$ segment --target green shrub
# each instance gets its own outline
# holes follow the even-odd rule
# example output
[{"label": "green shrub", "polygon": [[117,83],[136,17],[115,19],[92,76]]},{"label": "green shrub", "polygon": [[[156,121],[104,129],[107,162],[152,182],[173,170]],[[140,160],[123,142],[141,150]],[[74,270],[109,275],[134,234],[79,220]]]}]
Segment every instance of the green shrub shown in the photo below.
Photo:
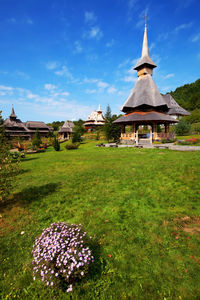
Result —
[{"label": "green shrub", "polygon": [[163,139],[162,138],[161,143],[165,144],[166,143],[173,143],[177,140],[173,139]]},{"label": "green shrub", "polygon": [[68,151],[69,150],[78,149],[78,148],[80,144],[81,143],[67,143],[65,147]]},{"label": "green shrub", "polygon": [[55,151],[60,151],[60,144],[57,138],[55,136],[54,139],[54,143],[53,148],[54,146]]},{"label": "green shrub", "polygon": [[20,159],[25,158],[25,153],[21,153],[18,151],[12,151],[14,152],[10,152],[9,155],[11,159],[12,162],[16,162],[22,160]]},{"label": "green shrub", "polygon": [[11,191],[14,180],[13,180],[18,170],[18,164],[13,164],[12,162],[12,158],[10,155],[10,146],[5,135],[4,126],[3,128],[2,123],[1,110],[0,112],[0,201],[4,202]]},{"label": "green shrub", "polygon": [[180,135],[185,135],[189,134],[191,126],[186,120],[183,119],[182,118],[176,126],[176,134],[182,136]]},{"label": "green shrub", "polygon": [[191,129],[192,133],[196,134],[200,134],[200,121],[199,123],[195,123],[191,125]]}]

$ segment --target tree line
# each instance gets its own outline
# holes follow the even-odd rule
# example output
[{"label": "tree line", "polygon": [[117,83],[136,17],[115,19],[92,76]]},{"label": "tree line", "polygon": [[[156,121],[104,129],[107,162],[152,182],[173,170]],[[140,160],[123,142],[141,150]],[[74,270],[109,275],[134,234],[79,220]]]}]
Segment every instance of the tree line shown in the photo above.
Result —
[{"label": "tree line", "polygon": [[187,122],[192,124],[195,123],[200,122],[200,78],[193,83],[189,84],[186,84],[180,87],[176,88],[176,90],[172,92],[172,90],[170,93],[172,97],[176,100],[178,104],[187,110],[192,114],[189,116],[184,117],[184,118]]}]

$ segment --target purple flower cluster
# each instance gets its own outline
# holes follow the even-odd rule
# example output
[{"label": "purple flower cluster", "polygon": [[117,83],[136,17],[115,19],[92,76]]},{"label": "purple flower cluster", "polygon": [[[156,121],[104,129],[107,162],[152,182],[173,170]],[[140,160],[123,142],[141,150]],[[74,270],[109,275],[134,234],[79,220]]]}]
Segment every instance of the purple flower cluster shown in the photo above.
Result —
[{"label": "purple flower cluster", "polygon": [[50,224],[50,228],[44,229],[40,237],[36,239],[33,248],[33,277],[34,281],[37,274],[45,284],[51,287],[59,284],[64,279],[68,286],[67,292],[71,292],[73,283],[77,280],[81,278],[87,273],[90,263],[95,261],[91,251],[87,245],[86,234],[83,230],[81,225],[69,224],[62,222]]}]

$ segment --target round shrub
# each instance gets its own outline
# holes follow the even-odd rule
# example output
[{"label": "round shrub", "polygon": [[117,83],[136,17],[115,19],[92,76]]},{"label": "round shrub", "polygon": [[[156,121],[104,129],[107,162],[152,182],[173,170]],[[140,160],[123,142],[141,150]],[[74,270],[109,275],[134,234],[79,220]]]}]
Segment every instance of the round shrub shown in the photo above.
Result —
[{"label": "round shrub", "polygon": [[94,261],[91,251],[88,246],[86,234],[83,230],[81,225],[69,224],[62,222],[50,224],[50,228],[44,229],[40,237],[36,239],[33,248],[33,278],[35,281],[35,276],[39,276],[42,281],[48,286],[52,287],[55,286],[59,287],[64,281],[67,285],[66,293],[72,291],[73,284],[84,276],[88,271],[90,263]]},{"label": "round shrub", "polygon": [[80,144],[81,143],[67,143],[65,147],[67,150],[71,150],[78,149],[78,148]]}]

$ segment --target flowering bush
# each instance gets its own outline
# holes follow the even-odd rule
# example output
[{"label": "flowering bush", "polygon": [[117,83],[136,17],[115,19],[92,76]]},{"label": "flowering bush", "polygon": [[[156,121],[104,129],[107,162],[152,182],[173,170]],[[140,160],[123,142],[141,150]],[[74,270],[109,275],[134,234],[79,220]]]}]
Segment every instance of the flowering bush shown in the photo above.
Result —
[{"label": "flowering bush", "polygon": [[184,140],[184,141],[179,142],[179,144],[184,145],[191,145],[200,144],[200,138],[196,138],[192,137],[192,138]]},{"label": "flowering bush", "polygon": [[50,228],[44,229],[40,237],[36,239],[33,248],[33,277],[34,281],[37,274],[47,286],[59,286],[63,280],[67,283],[68,287],[66,291],[68,292],[72,291],[72,287],[74,282],[82,278],[88,271],[90,263],[94,261],[94,258],[87,244],[86,234],[83,230],[81,225],[69,224],[62,222],[50,224]]}]

